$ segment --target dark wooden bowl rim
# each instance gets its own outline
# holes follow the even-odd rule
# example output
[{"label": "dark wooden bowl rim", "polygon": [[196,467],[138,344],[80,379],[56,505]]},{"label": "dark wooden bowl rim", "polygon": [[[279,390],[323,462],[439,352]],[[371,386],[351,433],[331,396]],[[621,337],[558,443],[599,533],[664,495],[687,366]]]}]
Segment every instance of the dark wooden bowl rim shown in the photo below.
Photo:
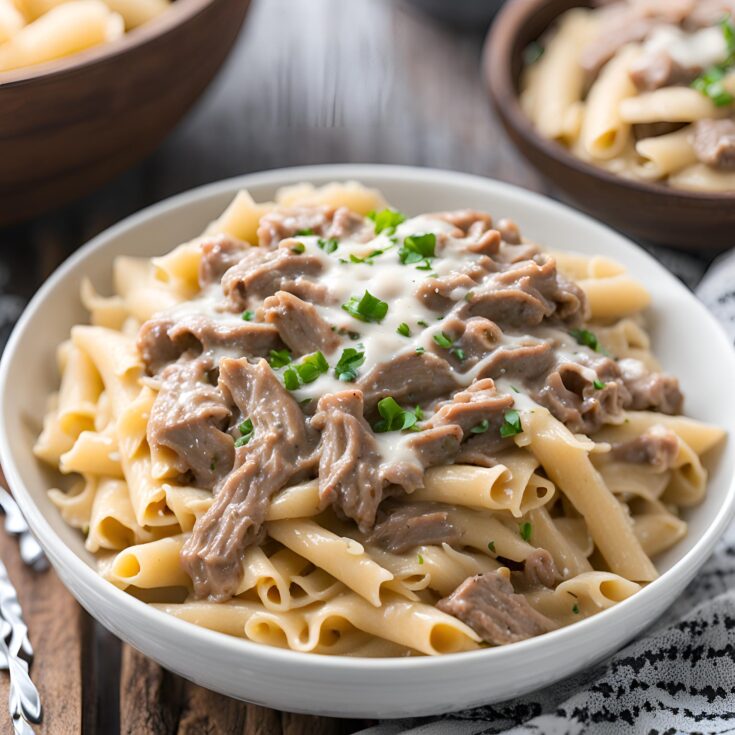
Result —
[{"label": "dark wooden bowl rim", "polygon": [[176,0],[168,10],[147,23],[124,34],[121,38],[60,59],[5,72],[0,72],[0,92],[5,87],[29,84],[41,79],[45,80],[71,72],[76,72],[103,60],[121,55],[148,42],[152,39],[164,35],[174,28],[186,22],[217,0]]},{"label": "dark wooden bowl rim", "polygon": [[[658,183],[629,179],[594,166],[575,156],[562,145],[541,136],[520,106],[517,83],[512,70],[512,61],[514,49],[519,32],[542,5],[554,5],[548,0],[512,0],[505,5],[496,18],[486,40],[483,52],[483,63],[491,94],[497,106],[501,106],[510,125],[529,144],[561,164],[578,172],[639,193],[668,196],[671,200],[683,202],[694,200],[731,205],[735,199],[735,192],[699,192],[676,189]],[[578,6],[590,5],[579,1]]]}]

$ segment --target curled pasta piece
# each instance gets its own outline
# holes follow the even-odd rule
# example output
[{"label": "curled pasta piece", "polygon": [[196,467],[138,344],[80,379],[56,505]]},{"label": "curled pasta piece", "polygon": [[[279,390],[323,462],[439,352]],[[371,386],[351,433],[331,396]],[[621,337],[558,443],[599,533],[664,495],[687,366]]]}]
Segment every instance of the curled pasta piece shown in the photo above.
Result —
[{"label": "curled pasta piece", "polygon": [[199,268],[202,257],[201,243],[198,239],[178,246],[164,256],[152,258],[152,277],[156,280],[170,288],[184,300],[193,298],[200,290],[199,283]]},{"label": "curled pasta piece", "polygon": [[182,603],[153,603],[153,607],[177,618],[208,629],[240,637],[245,637],[245,624],[255,613],[264,610],[260,602],[251,602],[234,599],[224,603],[216,603],[201,601],[190,601]]},{"label": "curled pasta piece", "polygon": [[132,586],[144,589],[152,589],[162,587],[190,587],[190,580],[180,564],[179,557],[185,536],[179,535],[127,547],[121,551],[101,569],[102,576],[123,589]]},{"label": "curled pasta piece", "polygon": [[51,501],[59,510],[64,520],[73,527],[83,529],[89,527],[94,499],[97,489],[97,479],[92,475],[87,475],[76,481],[68,492],[55,488],[49,489],[48,494]]},{"label": "curled pasta piece", "polygon": [[67,474],[72,472],[93,474],[119,478],[123,478],[122,468],[115,433],[108,430],[104,432],[84,431],[78,436],[71,449],[59,457],[59,468],[61,472]]},{"label": "curled pasta piece", "polygon": [[120,330],[128,315],[123,299],[118,295],[103,297],[96,291],[89,279],[85,277],[81,280],[80,293],[83,306],[90,312],[90,321],[93,326],[98,326],[116,330]]},{"label": "curled pasta piece", "polygon": [[387,204],[381,193],[375,189],[369,188],[355,181],[334,182],[318,187],[308,184],[300,184],[293,186],[282,187],[276,194],[276,200],[279,205],[287,207],[324,205],[334,207],[345,207],[351,211],[366,216],[371,212],[385,208]]},{"label": "curled pasta piece", "polygon": [[649,293],[642,284],[626,275],[618,275],[607,278],[595,279],[582,279],[577,283],[584,291],[587,297],[592,318],[601,320],[616,319],[638,313],[649,306],[651,298]]},{"label": "curled pasta piece", "polygon": [[423,487],[416,490],[410,496],[412,500],[448,503],[465,506],[494,509],[508,507],[508,501],[504,488],[510,477],[510,472],[503,464],[488,468],[465,465],[449,465],[429,469],[425,475]]},{"label": "curled pasta piece", "polygon": [[241,190],[232,201],[221,215],[207,227],[205,234],[209,235],[218,234],[228,234],[243,241],[253,244],[258,243],[257,232],[258,224],[262,216],[273,209],[275,205],[271,203],[256,203],[247,190]]},{"label": "curled pasta piece", "polygon": [[353,539],[339,536],[309,520],[281,520],[269,522],[266,527],[270,536],[315,565],[323,569],[367,600],[372,605],[379,607],[381,603],[381,587],[395,579],[393,575],[370,558],[361,544]]}]

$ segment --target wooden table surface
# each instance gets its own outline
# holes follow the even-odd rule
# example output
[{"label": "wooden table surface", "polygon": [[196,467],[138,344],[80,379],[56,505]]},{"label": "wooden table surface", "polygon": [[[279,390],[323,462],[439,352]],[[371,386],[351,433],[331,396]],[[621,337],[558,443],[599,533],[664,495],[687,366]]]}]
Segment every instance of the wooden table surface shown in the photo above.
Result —
[{"label": "wooden table surface", "polygon": [[[553,195],[511,148],[490,109],[478,73],[483,33],[465,34],[442,26],[405,3],[379,0],[257,0],[236,48],[225,68],[202,100],[153,156],[87,199],[27,224],[0,231],[0,329],[6,332],[23,303],[62,259],[96,233],[146,205],[201,184],[247,172],[296,165],[335,162],[378,162],[439,167],[487,175]],[[18,589],[37,656],[32,672],[42,694],[46,717],[39,733],[159,734],[242,733],[253,735],[353,733],[367,723],[292,715],[243,704],[207,691],[165,671],[106,632],[77,605],[51,570],[38,575],[23,568],[14,541],[0,533],[0,552]],[[0,728],[7,733],[7,681],[0,675]]]}]

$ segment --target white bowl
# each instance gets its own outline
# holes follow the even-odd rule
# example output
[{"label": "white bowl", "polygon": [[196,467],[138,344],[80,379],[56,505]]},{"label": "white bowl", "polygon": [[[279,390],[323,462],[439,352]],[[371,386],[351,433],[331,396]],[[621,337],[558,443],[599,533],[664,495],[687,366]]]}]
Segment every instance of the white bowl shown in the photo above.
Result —
[{"label": "white bowl", "polygon": [[735,391],[727,389],[735,375],[735,354],[715,319],[677,280],[650,257],[621,236],[562,205],[511,186],[468,175],[416,168],[345,165],[298,168],[249,175],[197,189],[156,205],[103,232],[60,267],[34,297],[15,328],[0,365],[0,459],[12,489],[30,525],[66,586],[84,607],[109,630],[167,668],[206,687],[234,697],[285,710],[338,716],[385,717],[428,715],[507,699],[558,680],[608,655],[651,623],[679,594],[707,558],[735,512],[735,457],[730,440],[713,463],[707,499],[688,514],[689,535],[657,561],[663,576],[629,599],[594,617],[537,638],[503,647],[433,658],[383,659],[333,658],[266,647],[199,628],[153,609],[98,577],[80,535],[65,524],[45,494],[54,477],[33,457],[31,448],[40,426],[47,394],[57,386],[54,352],[73,324],[86,318],[77,297],[82,276],[88,276],[103,290],[110,287],[113,256],[121,254],[144,256],[159,255],[200,232],[227,204],[239,188],[247,187],[256,199],[270,199],[278,187],[303,181],[318,183],[352,178],[381,189],[392,204],[410,213],[470,206],[516,219],[525,235],[549,247],[604,254],[621,261],[654,295],[650,318],[654,347],[664,366],[682,380],[688,415],[720,425],[735,436]]}]

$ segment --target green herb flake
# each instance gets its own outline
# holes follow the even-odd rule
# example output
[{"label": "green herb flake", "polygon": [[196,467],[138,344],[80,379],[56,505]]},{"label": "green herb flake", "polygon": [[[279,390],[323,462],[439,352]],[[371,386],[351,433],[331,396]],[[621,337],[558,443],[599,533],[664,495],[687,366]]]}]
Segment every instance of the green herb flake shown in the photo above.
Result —
[{"label": "green herb flake", "polygon": [[572,613],[575,614],[580,614],[580,609],[578,603],[575,603],[572,607]]},{"label": "green herb flake", "polygon": [[237,426],[240,436],[235,442],[235,447],[240,447],[247,444],[253,436],[254,430],[252,422],[250,418],[247,418]]},{"label": "green herb flake", "polygon": [[404,322],[397,327],[396,332],[400,335],[406,337],[410,337],[411,335],[410,328],[408,324]]},{"label": "green herb flake", "polygon": [[355,318],[365,322],[381,322],[386,315],[389,307],[387,303],[372,295],[366,290],[361,298],[354,296],[350,298],[348,302],[342,305],[342,309]]},{"label": "green herb flake", "polygon": [[570,334],[580,345],[585,346],[597,352],[601,352],[602,350],[601,346],[597,337],[594,333],[586,329],[580,329],[576,330],[572,330]]},{"label": "green herb flake", "polygon": [[334,238],[327,239],[319,238],[317,242],[317,246],[327,254],[331,254],[335,252],[339,245],[338,239]]},{"label": "green herb flake", "polygon": [[450,349],[453,345],[453,341],[443,332],[433,335],[433,339],[436,344],[440,347],[446,349]]},{"label": "green herb flake", "polygon": [[376,432],[381,433],[411,429],[416,424],[417,418],[416,414],[412,411],[406,411],[390,396],[379,401],[378,406],[378,411],[381,418],[373,427]]},{"label": "green herb flake", "polygon": [[425,348],[422,346],[418,346],[420,347],[416,347],[415,352],[418,354],[422,354],[425,352]]},{"label": "green herb flake", "polygon": [[213,458],[210,464],[210,471],[214,472],[215,470],[216,464],[216,460],[214,459]]},{"label": "green herb flake", "polygon": [[298,236],[313,236],[317,233],[311,228],[305,228],[299,230],[295,233],[297,237]]},{"label": "green herb flake", "polygon": [[376,235],[384,232],[388,235],[392,234],[395,230],[397,226],[404,222],[406,218],[404,214],[394,209],[387,208],[380,211],[375,211],[371,212],[366,216],[374,222]]},{"label": "green herb flake", "polygon": [[504,414],[504,421],[500,428],[500,435],[502,438],[506,438],[514,436],[523,432],[520,415],[516,409],[509,409]]},{"label": "green herb flake", "polygon": [[598,379],[593,380],[593,385],[596,390],[602,390],[606,387],[606,383]]},{"label": "green herb flake", "polygon": [[306,250],[304,243],[300,242],[295,242],[290,248],[291,252],[295,254],[303,254]]},{"label": "green herb flake", "polygon": [[423,557],[419,552],[418,557],[418,563],[419,565],[423,565],[424,563],[424,559]]},{"label": "green herb flake", "polygon": [[417,325],[418,325],[425,328],[429,326],[428,322],[422,319],[417,321]]},{"label": "green herb flake", "polygon": [[526,46],[522,53],[524,65],[526,66],[530,66],[538,62],[545,52],[545,48],[537,41],[533,41]]},{"label": "green herb flake", "polygon": [[455,346],[450,349],[450,354],[454,355],[460,362],[464,361],[466,356],[463,349]]},{"label": "green herb flake", "polygon": [[480,423],[471,428],[470,432],[473,434],[482,434],[487,432],[489,428],[489,422],[487,419],[483,419]]},{"label": "green herb flake", "polygon": [[269,355],[269,363],[272,368],[277,369],[286,366],[291,362],[292,358],[291,352],[287,349],[277,350],[271,349]]},{"label": "green herb flake", "polygon": [[496,553],[495,543],[494,541],[490,541],[487,545],[488,549],[491,553]]},{"label": "green herb flake", "polygon": [[465,296],[465,301],[469,303],[473,300],[474,296],[474,292],[470,290]]},{"label": "green herb flake", "polygon": [[248,322],[253,320],[255,316],[255,313],[251,310],[247,310],[242,313],[241,317],[243,321],[248,321]]},{"label": "green herb flake", "polygon": [[284,385],[287,390],[291,391],[296,390],[300,387],[300,383],[298,375],[296,371],[292,368],[288,368],[283,375]]},{"label": "green herb flake", "polygon": [[516,393],[520,393],[519,389],[516,386],[512,385],[510,386],[511,390]]},{"label": "green herb flake", "polygon": [[306,384],[313,382],[322,374],[326,373],[330,368],[323,354],[319,351],[303,358],[302,360],[295,368],[301,383]]},{"label": "green herb flake", "polygon": [[724,85],[724,79],[735,66],[735,26],[729,16],[725,16],[719,23],[727,48],[728,56],[722,63],[709,67],[691,83],[692,87],[707,97],[718,107],[723,107],[735,103],[735,98]]},{"label": "green herb flake", "polygon": [[519,525],[519,533],[521,537],[524,541],[529,542],[531,537],[532,531],[532,524],[529,522],[525,522]]},{"label": "green herb flake", "polygon": [[420,235],[412,235],[405,238],[402,246],[398,252],[400,262],[405,265],[420,263],[424,263],[419,269],[431,270],[431,266],[429,260],[435,256],[436,236],[433,232]]},{"label": "green herb flake", "polygon": [[345,348],[341,356],[334,369],[335,376],[341,381],[348,382],[352,382],[356,380],[357,376],[357,368],[361,366],[365,360],[365,353],[353,348]]}]

